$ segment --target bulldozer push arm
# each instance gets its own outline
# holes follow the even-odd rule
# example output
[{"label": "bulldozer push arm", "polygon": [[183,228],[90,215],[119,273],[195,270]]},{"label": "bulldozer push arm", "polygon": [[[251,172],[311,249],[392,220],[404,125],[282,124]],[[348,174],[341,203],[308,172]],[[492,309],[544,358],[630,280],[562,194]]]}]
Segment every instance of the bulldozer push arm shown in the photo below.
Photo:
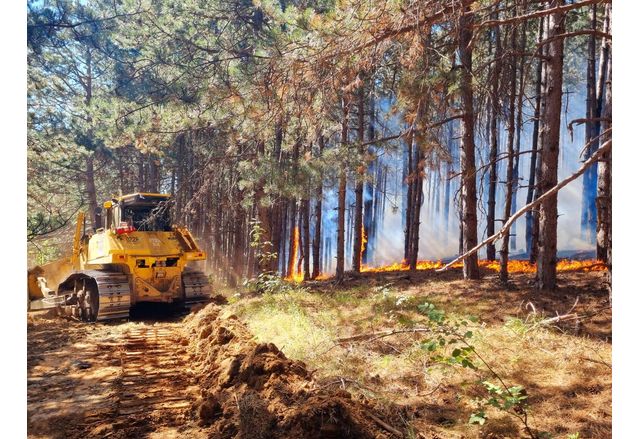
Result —
[{"label": "bulldozer push arm", "polygon": [[82,238],[84,233],[85,225],[85,213],[81,211],[78,213],[75,230],[73,242],[73,248],[71,258],[71,264],[74,270],[81,270],[80,259],[81,253],[83,249]]}]

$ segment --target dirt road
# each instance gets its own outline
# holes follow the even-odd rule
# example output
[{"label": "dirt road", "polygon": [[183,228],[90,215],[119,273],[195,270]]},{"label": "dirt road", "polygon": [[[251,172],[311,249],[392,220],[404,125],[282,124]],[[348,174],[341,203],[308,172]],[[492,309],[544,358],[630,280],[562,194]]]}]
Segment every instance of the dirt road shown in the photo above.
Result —
[{"label": "dirt road", "polygon": [[84,324],[40,315],[28,316],[28,433],[31,438],[50,437],[54,438],[105,437],[113,438],[134,437],[207,437],[195,424],[189,408],[198,395],[185,346],[186,342],[179,334],[180,318],[175,318],[171,321],[144,321],[103,324]]}]

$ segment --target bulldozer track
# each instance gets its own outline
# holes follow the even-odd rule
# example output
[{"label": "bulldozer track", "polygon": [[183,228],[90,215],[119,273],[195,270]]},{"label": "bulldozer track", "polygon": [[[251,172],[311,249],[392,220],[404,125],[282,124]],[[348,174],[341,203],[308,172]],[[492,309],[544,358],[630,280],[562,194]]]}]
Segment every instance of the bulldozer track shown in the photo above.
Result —
[{"label": "bulldozer track", "polygon": [[190,305],[204,302],[211,297],[212,289],[207,276],[202,271],[185,271],[182,275],[182,280],[184,288],[185,305]]},{"label": "bulldozer track", "polygon": [[124,318],[128,318],[131,301],[131,293],[128,278],[125,274],[107,272],[99,270],[89,270],[84,272],[94,278],[97,282],[99,297],[99,305],[97,319],[98,321]]},{"label": "bulldozer track", "polygon": [[[68,320],[57,320],[40,327],[31,327],[31,336],[29,340],[27,390],[29,429],[37,437],[100,438],[112,435],[119,438],[146,437],[150,431],[160,432],[158,437],[165,437],[165,432],[182,429],[192,421],[191,408],[198,395],[198,387],[189,368],[189,359],[180,331],[181,321],[138,322],[104,325],[88,325]],[[186,433],[177,436],[166,433],[166,437],[193,437]]]},{"label": "bulldozer track", "polygon": [[159,415],[166,419],[179,414],[183,414],[191,406],[192,398],[191,376],[187,367],[186,354],[181,355],[177,353],[181,347],[174,331],[161,326],[140,325],[125,332],[120,351],[120,359],[122,367],[122,374],[119,382],[120,396],[117,406],[116,418],[126,418],[131,415],[142,413],[151,417]]}]

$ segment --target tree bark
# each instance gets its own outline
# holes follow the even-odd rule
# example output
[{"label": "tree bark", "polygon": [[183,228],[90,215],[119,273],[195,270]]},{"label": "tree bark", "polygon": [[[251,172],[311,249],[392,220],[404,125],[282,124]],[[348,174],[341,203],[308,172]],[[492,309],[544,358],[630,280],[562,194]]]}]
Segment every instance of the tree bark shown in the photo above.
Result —
[{"label": "tree bark", "polygon": [[[560,126],[562,109],[563,61],[564,39],[556,36],[563,34],[565,29],[565,13],[555,12],[549,16],[549,38],[547,64],[548,76],[545,93],[546,108],[542,118],[542,123],[544,134],[541,153],[541,177],[539,185],[542,194],[557,185]],[[557,193],[543,201],[540,205],[540,228],[538,240],[537,277],[537,285],[539,289],[554,289],[556,285],[557,239],[557,222],[558,218],[557,203]],[[551,7],[556,7],[564,5],[564,0],[553,0],[549,2]]]},{"label": "tree bark", "polygon": [[[611,151],[602,156],[598,163],[598,173],[597,212],[598,225],[597,230],[597,259],[603,261],[607,265],[610,277],[612,268],[612,180],[611,175],[612,155]],[[603,112],[603,116],[607,119],[611,120],[612,116],[612,75],[611,60],[609,60],[607,68],[607,74],[605,93],[605,102]],[[602,127],[605,132],[612,127],[611,122],[606,121],[602,123]],[[601,141],[603,143],[611,140],[611,133],[602,136]],[[611,12],[607,9],[607,14]]]},{"label": "tree bark", "polygon": [[[287,266],[286,277],[291,277],[295,274],[296,254],[296,248],[298,247],[298,243],[296,241],[298,238],[295,233],[297,225],[296,226],[297,214],[297,203],[295,199],[291,199],[289,202],[288,217],[289,215],[289,224],[288,231],[289,235],[288,258],[288,262]],[[298,232],[299,235],[299,229]]]},{"label": "tree bark", "polygon": [[[458,46],[461,65],[461,82],[462,108],[463,112],[462,121],[461,146],[460,157],[461,165],[462,203],[462,222],[463,250],[467,251],[477,245],[476,177],[474,131],[473,89],[472,78],[472,49],[470,45],[472,37],[473,14],[467,5],[459,16],[459,31]],[[477,253],[465,258],[463,264],[463,275],[465,279],[480,279]]]},{"label": "tree bark", "polygon": [[[527,205],[540,195],[539,185],[541,170],[541,146],[544,133],[540,128],[541,117],[545,110],[545,103],[542,90],[546,90],[547,73],[546,64],[541,58],[538,65],[536,89],[536,108],[534,117],[533,146],[532,145],[533,152],[529,180],[529,190],[527,198]],[[537,263],[538,248],[537,244],[539,232],[539,219],[538,208],[527,212],[527,240],[529,259],[531,264]],[[548,31],[548,19],[544,17],[540,19],[540,23],[538,43],[546,40]],[[548,51],[546,45],[542,49],[542,57],[546,57]]]},{"label": "tree bark", "polygon": [[[611,158],[610,154],[599,163],[597,179],[597,195],[596,199],[597,211],[596,254],[598,260],[610,263],[611,251]],[[612,115],[611,108],[606,108],[611,106],[611,76],[610,41],[603,37],[601,45],[597,94],[596,99],[596,115],[610,120]],[[605,34],[610,31],[611,5],[606,5],[603,27]],[[600,134],[600,122],[594,122],[593,139]],[[605,130],[611,127],[611,123],[604,121],[602,125]],[[600,143],[607,140],[600,139]]]},{"label": "tree bark", "polygon": [[[518,63],[519,74],[518,72],[518,94],[516,107],[517,111],[515,127],[516,127],[516,133],[513,171],[512,188],[511,215],[514,214],[517,208],[517,196],[520,183],[520,156],[522,128],[523,106],[523,102],[525,90],[525,70],[524,66],[525,60],[523,56]],[[522,30],[520,34],[520,40],[518,50],[523,53],[526,49],[527,31],[527,22],[525,21],[522,26]],[[517,227],[513,227],[510,238],[510,248],[514,251],[517,247]],[[527,9],[527,1],[525,0],[523,4],[523,10]]]},{"label": "tree bark", "polygon": [[[323,190],[323,176],[321,172],[315,191],[315,225],[313,243],[313,257],[312,280],[319,276],[321,268],[321,262],[320,253],[322,233],[322,212]],[[324,135],[318,135],[318,145],[319,157],[322,157],[324,146]]]},{"label": "tree bark", "polygon": [[364,133],[365,129],[364,100],[364,86],[361,86],[358,91],[357,100],[357,108],[358,112],[357,129],[358,155],[360,163],[356,171],[355,194],[355,208],[353,226],[353,243],[352,266],[353,271],[359,273],[361,268],[363,248],[363,199],[364,179],[366,172],[366,168],[364,162]]},{"label": "tree bark", "polygon": [[[336,280],[340,282],[344,279],[345,245],[345,222],[346,188],[346,177],[345,164],[341,162],[340,166],[339,177],[338,200],[338,214],[337,235]],[[342,99],[342,112],[341,147],[344,151],[347,147],[348,137],[349,107],[345,96]]]},{"label": "tree bark", "polygon": [[304,258],[303,263],[304,280],[308,280],[311,279],[309,258],[310,252],[310,223],[309,219],[310,211],[310,202],[308,197],[302,200],[300,210],[302,222],[302,226],[301,243],[300,247],[301,251],[301,256]]},{"label": "tree bark", "polygon": [[96,215],[98,206],[95,183],[94,160],[94,155],[92,153],[86,156],[86,171],[85,175],[86,179],[86,189],[89,211],[89,216],[94,230],[102,226],[98,223],[98,215]]},{"label": "tree bark", "polygon": [[[511,207],[513,191],[513,170],[514,154],[515,132],[515,108],[517,84],[517,67],[515,58],[511,58],[509,69],[509,104],[508,127],[507,150],[507,157],[504,206],[502,222],[504,226],[511,213]],[[501,243],[500,258],[500,281],[505,285],[508,281],[509,237],[510,228],[508,227]],[[512,50],[516,50],[517,33],[517,27],[513,27],[511,35],[511,46]],[[513,13],[517,15],[517,8],[515,8]]]},{"label": "tree bark", "polygon": [[[493,36],[491,42],[495,42],[494,63],[494,67],[492,71],[489,102],[490,102],[489,129],[490,147],[489,160],[490,164],[488,196],[487,203],[487,235],[490,236],[495,233],[495,218],[497,171],[498,135],[497,122],[500,110],[499,101],[499,82],[501,73],[502,57],[502,52],[500,31],[500,27],[496,26],[493,30]],[[492,261],[496,259],[496,254],[495,243],[488,244],[486,250],[488,260]],[[492,19],[498,19],[498,12],[492,13]]]},{"label": "tree bark", "polygon": [[[373,255],[375,248],[375,237],[376,221],[375,208],[377,205],[374,201],[378,196],[380,183],[379,178],[380,173],[375,158],[374,144],[369,144],[367,148],[368,159],[367,170],[368,174],[373,178],[365,183],[365,190],[363,220],[364,229],[367,240],[364,246],[364,250],[362,258],[362,264],[369,263]],[[368,131],[368,142],[373,142],[375,138],[375,98],[374,92],[375,82],[371,81],[371,88],[369,94],[369,119],[367,133]]]},{"label": "tree bark", "polygon": [[410,251],[411,234],[412,224],[411,225],[414,197],[413,193],[414,187],[413,181],[414,175],[414,132],[412,129],[407,137],[407,164],[405,174],[405,180],[407,185],[406,198],[406,205],[403,213],[404,217],[404,235],[404,254],[403,258],[404,262],[408,262]]}]

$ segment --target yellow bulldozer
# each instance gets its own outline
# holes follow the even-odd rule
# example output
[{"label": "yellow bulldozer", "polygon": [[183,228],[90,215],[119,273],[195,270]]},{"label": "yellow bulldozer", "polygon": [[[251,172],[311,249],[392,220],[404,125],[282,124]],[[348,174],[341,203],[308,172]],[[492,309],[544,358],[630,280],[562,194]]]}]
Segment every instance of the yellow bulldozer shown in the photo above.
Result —
[{"label": "yellow bulldozer", "polygon": [[172,303],[186,306],[207,301],[212,291],[206,275],[195,267],[198,261],[205,261],[206,255],[197,244],[189,230],[172,224],[170,213],[170,196],[166,194],[150,193],[135,193],[114,198],[104,203],[103,207],[96,215],[96,222],[103,226],[94,230],[87,228],[84,213],[78,215],[74,237],[72,254],[69,258],[28,270],[29,309],[57,308],[64,313],[86,321],[100,321],[128,317],[131,307],[141,302]]}]

